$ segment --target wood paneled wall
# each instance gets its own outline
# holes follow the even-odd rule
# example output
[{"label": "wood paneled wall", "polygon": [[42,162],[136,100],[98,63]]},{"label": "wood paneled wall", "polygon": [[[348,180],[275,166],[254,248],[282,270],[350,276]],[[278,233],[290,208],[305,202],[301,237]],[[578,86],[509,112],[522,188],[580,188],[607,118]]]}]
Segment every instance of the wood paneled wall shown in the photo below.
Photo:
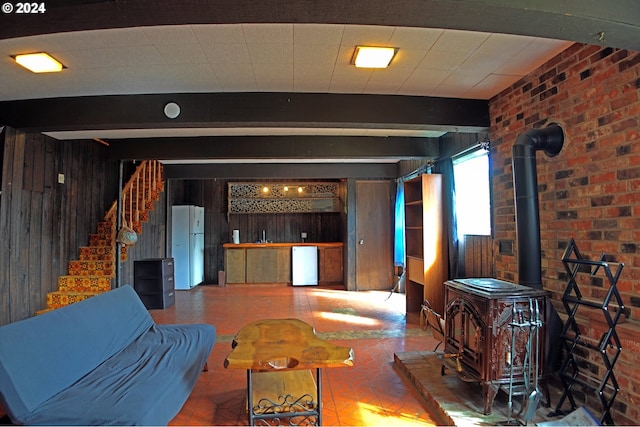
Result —
[{"label": "wood paneled wall", "polygon": [[[307,232],[309,242],[342,242],[344,217],[340,213],[286,214],[237,214],[227,215],[227,184],[230,180],[220,179],[208,179],[206,180],[170,180],[168,184],[169,205],[192,204],[205,207],[205,283],[218,284],[218,271],[224,270],[224,253],[222,245],[231,241],[232,229],[240,229],[240,242],[245,243],[253,242],[261,238],[264,229],[266,238],[275,242],[301,242],[300,232]],[[263,180],[269,182],[274,180]]]},{"label": "wood paneled wall", "polygon": [[[448,133],[439,138],[439,158],[444,158],[451,157],[477,146],[479,141],[488,139],[488,133]],[[432,159],[426,158],[421,159],[403,160],[398,163],[399,176],[403,177],[414,172],[419,169],[421,170],[427,165],[432,162]]]},{"label": "wood paneled wall", "polygon": [[399,176],[404,177],[417,171],[418,170],[423,170],[429,162],[429,159],[423,158],[424,159],[403,160],[399,162]]},{"label": "wood paneled wall", "polygon": [[[67,261],[78,258],[79,247],[88,244],[89,234],[96,232],[96,225],[103,217],[107,207],[117,196],[117,164],[107,160],[107,147],[91,141],[57,141],[39,133],[26,133],[6,127],[2,146],[3,155],[0,203],[0,325],[30,317],[45,306],[46,293],[57,290],[57,277],[67,273]],[[64,175],[64,183],[58,183],[58,174]]]},{"label": "wood paneled wall", "polygon": [[[250,243],[261,239],[263,229],[268,241],[292,243],[301,242],[301,232],[307,232],[307,242],[336,242],[341,241],[339,218],[339,213],[299,213],[295,214],[234,214],[229,217],[229,230],[240,229],[240,243]],[[228,235],[226,240],[230,240]]]},{"label": "wood paneled wall", "polygon": [[[1,143],[2,175],[0,201],[0,325],[27,318],[45,306],[46,293],[57,290],[57,277],[66,274],[68,261],[77,259],[80,247],[88,244],[89,234],[96,232],[96,226],[117,196],[118,164],[108,159],[108,148],[91,141],[58,141],[37,133],[26,133],[5,127]],[[195,204],[205,207],[205,257],[205,283],[217,283],[217,272],[223,269],[225,255],[221,245],[230,241],[231,230],[238,228],[243,242],[259,239],[264,228],[270,241],[300,241],[300,232],[307,231],[309,241],[325,242],[344,241],[348,234],[346,209],[341,213],[227,215],[227,180],[213,179],[208,180],[172,180],[167,183],[167,189],[155,204],[138,242],[128,253],[128,260],[122,263],[121,284],[133,284],[133,265],[136,260],[169,256],[170,244],[168,233],[169,207],[174,204]],[[474,238],[466,242],[463,253],[467,276],[493,277],[491,244]],[[347,184],[341,182],[342,203],[346,206]],[[58,174],[64,174],[64,184],[58,182]],[[345,269],[349,265],[345,255]]]},{"label": "wood paneled wall", "polygon": [[466,235],[459,242],[459,265],[462,266],[461,277],[485,277],[494,278],[494,273],[493,240],[491,236],[479,235]]},{"label": "wood paneled wall", "polygon": [[478,147],[480,141],[488,141],[488,132],[482,133],[464,133],[450,132],[439,138],[440,157],[442,158],[453,157],[470,149]]}]

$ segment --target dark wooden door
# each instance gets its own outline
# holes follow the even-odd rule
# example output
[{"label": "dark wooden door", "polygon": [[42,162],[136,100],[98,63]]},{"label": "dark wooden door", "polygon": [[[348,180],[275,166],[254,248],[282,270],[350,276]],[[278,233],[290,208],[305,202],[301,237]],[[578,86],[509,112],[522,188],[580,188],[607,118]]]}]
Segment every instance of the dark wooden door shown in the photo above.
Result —
[{"label": "dark wooden door", "polygon": [[391,191],[392,183],[388,181],[356,181],[356,290],[391,290],[393,286],[393,261],[392,250]]}]

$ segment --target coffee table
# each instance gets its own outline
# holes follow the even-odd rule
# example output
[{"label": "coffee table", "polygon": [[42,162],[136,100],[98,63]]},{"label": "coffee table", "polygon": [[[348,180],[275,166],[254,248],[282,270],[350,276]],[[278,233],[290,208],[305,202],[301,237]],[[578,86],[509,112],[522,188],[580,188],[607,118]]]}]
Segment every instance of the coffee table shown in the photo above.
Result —
[{"label": "coffee table", "polygon": [[[308,324],[298,319],[264,319],[247,324],[239,331],[232,342],[232,350],[225,360],[224,367],[230,369],[245,369],[247,373],[247,394],[249,425],[254,426],[256,420],[267,420],[271,423],[280,423],[284,418],[290,423],[300,424],[321,425],[322,393],[321,369],[353,366],[354,354],[352,348],[335,345],[316,336],[313,328]],[[312,372],[315,370],[315,380]]]}]

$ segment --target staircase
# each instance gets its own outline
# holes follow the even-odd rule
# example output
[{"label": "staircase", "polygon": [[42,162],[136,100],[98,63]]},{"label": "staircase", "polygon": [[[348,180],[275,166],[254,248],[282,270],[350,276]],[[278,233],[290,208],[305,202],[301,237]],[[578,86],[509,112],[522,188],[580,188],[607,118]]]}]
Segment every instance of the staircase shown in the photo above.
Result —
[{"label": "staircase", "polygon": [[[58,277],[58,290],[47,294],[47,308],[36,312],[39,314],[71,304],[111,290],[116,268],[116,250],[117,202],[114,202],[102,221],[98,223],[97,232],[89,235],[89,246],[81,247],[79,253],[79,260],[69,261],[67,275]],[[158,200],[164,185],[162,164],[155,160],[142,162],[138,167],[124,187],[122,194],[122,206],[123,216],[128,226],[134,229],[139,237],[142,232],[142,224],[148,220],[148,214],[153,208],[154,202]],[[127,258],[127,246],[121,244],[120,260],[124,262]]]}]

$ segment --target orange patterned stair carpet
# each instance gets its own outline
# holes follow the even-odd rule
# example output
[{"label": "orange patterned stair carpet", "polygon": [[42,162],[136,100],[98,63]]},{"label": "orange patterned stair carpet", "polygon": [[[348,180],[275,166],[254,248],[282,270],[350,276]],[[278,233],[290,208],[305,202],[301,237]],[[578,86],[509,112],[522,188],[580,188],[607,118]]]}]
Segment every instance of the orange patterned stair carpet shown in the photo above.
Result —
[{"label": "orange patterned stair carpet", "polygon": [[[112,289],[112,280],[115,276],[116,260],[115,255],[116,223],[114,203],[110,210],[106,213],[104,221],[97,224],[97,232],[89,235],[89,246],[81,247],[79,251],[79,260],[68,261],[67,274],[58,278],[58,290],[47,294],[47,307],[37,312],[39,314],[87,299],[100,293],[107,292]],[[148,221],[149,214],[164,188],[164,180],[162,176],[162,165],[156,161],[144,161],[138,167],[125,186],[123,192],[124,217],[129,219],[128,224],[140,235],[142,231],[143,222]],[[127,246],[121,245],[120,260],[127,260]]]}]

